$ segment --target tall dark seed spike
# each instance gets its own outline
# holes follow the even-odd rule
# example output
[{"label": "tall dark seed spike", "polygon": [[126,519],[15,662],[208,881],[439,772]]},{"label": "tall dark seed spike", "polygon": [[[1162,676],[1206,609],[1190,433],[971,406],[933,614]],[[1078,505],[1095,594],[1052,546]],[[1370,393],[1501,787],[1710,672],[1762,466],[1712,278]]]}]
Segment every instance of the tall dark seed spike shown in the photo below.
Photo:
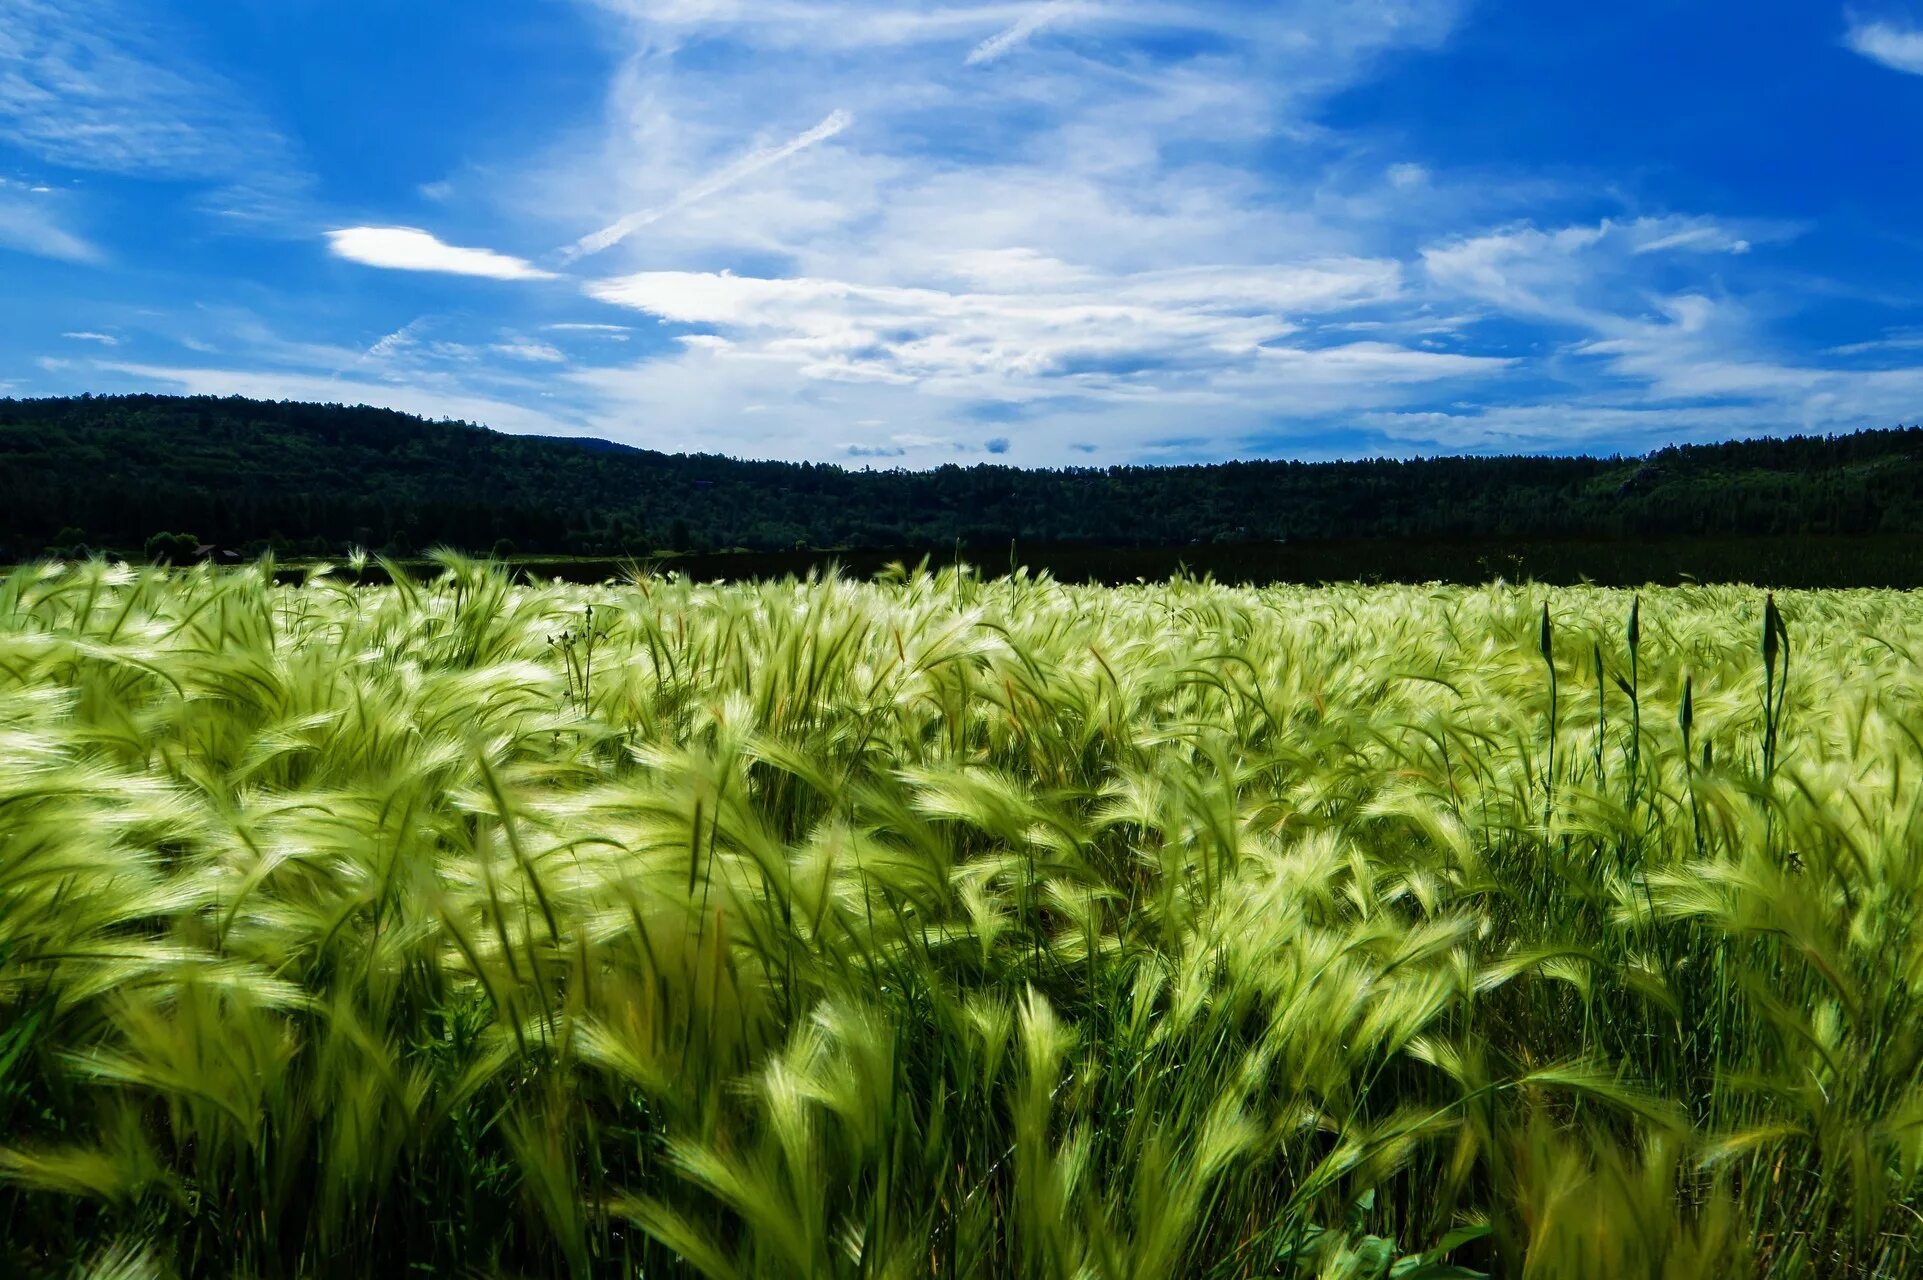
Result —
[{"label": "tall dark seed spike", "polygon": [[1767,594],[1766,599],[1762,640],[1762,650],[1767,673],[1773,678],[1777,659],[1779,635],[1781,628],[1781,619],[1772,592]]},{"label": "tall dark seed spike", "polygon": [[1552,661],[1552,625],[1548,607],[1546,603],[1542,606],[1539,643],[1541,652],[1546,661]]},{"label": "tall dark seed spike", "polygon": [[1640,639],[1640,596],[1632,597],[1632,605],[1629,615],[1626,631],[1627,645],[1633,656],[1638,651]]}]

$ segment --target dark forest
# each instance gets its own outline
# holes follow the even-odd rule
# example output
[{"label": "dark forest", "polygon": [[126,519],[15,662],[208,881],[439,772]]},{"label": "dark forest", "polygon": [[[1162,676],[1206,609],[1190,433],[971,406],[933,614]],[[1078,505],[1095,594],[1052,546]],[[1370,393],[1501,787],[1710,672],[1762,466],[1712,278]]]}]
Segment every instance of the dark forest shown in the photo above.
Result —
[{"label": "dark forest", "polygon": [[193,547],[288,556],[337,554],[355,546],[402,557],[440,546],[499,556],[640,556],[662,551],[968,547],[1004,551],[1009,543],[1131,548],[1338,540],[1611,542],[1884,535],[1878,543],[1923,532],[1923,428],[1895,428],[1831,438],[1764,439],[1669,448],[1641,457],[1470,457],[1342,462],[1252,461],[1203,466],[1036,470],[986,465],[903,472],[659,453],[597,441],[525,437],[368,407],[140,395],[0,401],[0,554],[13,561],[53,553],[184,554]]}]

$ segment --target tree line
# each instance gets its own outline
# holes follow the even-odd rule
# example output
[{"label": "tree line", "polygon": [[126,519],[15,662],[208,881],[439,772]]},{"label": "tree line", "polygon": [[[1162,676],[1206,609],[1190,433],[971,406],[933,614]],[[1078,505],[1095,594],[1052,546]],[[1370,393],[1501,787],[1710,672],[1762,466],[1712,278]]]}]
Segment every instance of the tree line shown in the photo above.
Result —
[{"label": "tree line", "polygon": [[896,472],[662,453],[594,441],[513,435],[376,408],[228,398],[136,395],[0,400],[0,557],[95,551],[176,559],[212,547],[240,553],[336,554],[354,545],[401,556],[443,545],[475,553],[629,556],[664,550],[1004,546],[1010,541],[1125,547],[1338,539],[1602,539],[1923,533],[1923,429],[1908,427],[1831,437],[1798,437],[1667,448],[1643,457],[1459,457],[1341,462],[1246,461],[1203,466],[1024,469],[989,464]]}]

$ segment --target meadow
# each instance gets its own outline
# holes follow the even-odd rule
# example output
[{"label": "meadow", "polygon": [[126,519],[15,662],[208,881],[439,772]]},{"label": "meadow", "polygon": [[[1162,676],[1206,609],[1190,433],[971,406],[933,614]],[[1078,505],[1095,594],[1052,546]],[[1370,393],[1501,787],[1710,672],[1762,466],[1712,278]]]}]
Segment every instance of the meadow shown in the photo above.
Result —
[{"label": "meadow", "polygon": [[90,562],[25,566],[0,578],[0,1272],[98,1277],[375,1275],[1048,1278],[1909,1276],[1923,1271],[1923,666],[1923,602],[1902,592],[1388,586],[1235,588],[1189,579],[1109,588],[953,569],[728,585],[657,576],[597,585],[533,584],[449,555],[434,572],[363,586],[356,564],[281,584],[270,566],[172,571]]}]

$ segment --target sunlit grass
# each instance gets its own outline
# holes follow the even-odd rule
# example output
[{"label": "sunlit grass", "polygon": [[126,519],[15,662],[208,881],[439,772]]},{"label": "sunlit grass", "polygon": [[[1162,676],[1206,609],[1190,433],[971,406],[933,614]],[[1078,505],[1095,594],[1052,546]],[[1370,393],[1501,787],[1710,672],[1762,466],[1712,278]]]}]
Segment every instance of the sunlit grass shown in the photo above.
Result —
[{"label": "sunlit grass", "polygon": [[1900,593],[1625,592],[1527,587],[1238,589],[1188,581],[1109,590],[953,572],[719,587],[655,578],[596,588],[526,585],[451,557],[438,578],[359,588],[355,566],[277,587],[266,569],[164,573],[96,563],[17,569],[0,588],[0,1271],[104,1276],[389,1274],[1044,1277],[1913,1275],[1923,1266],[1923,898],[1923,605]]}]

